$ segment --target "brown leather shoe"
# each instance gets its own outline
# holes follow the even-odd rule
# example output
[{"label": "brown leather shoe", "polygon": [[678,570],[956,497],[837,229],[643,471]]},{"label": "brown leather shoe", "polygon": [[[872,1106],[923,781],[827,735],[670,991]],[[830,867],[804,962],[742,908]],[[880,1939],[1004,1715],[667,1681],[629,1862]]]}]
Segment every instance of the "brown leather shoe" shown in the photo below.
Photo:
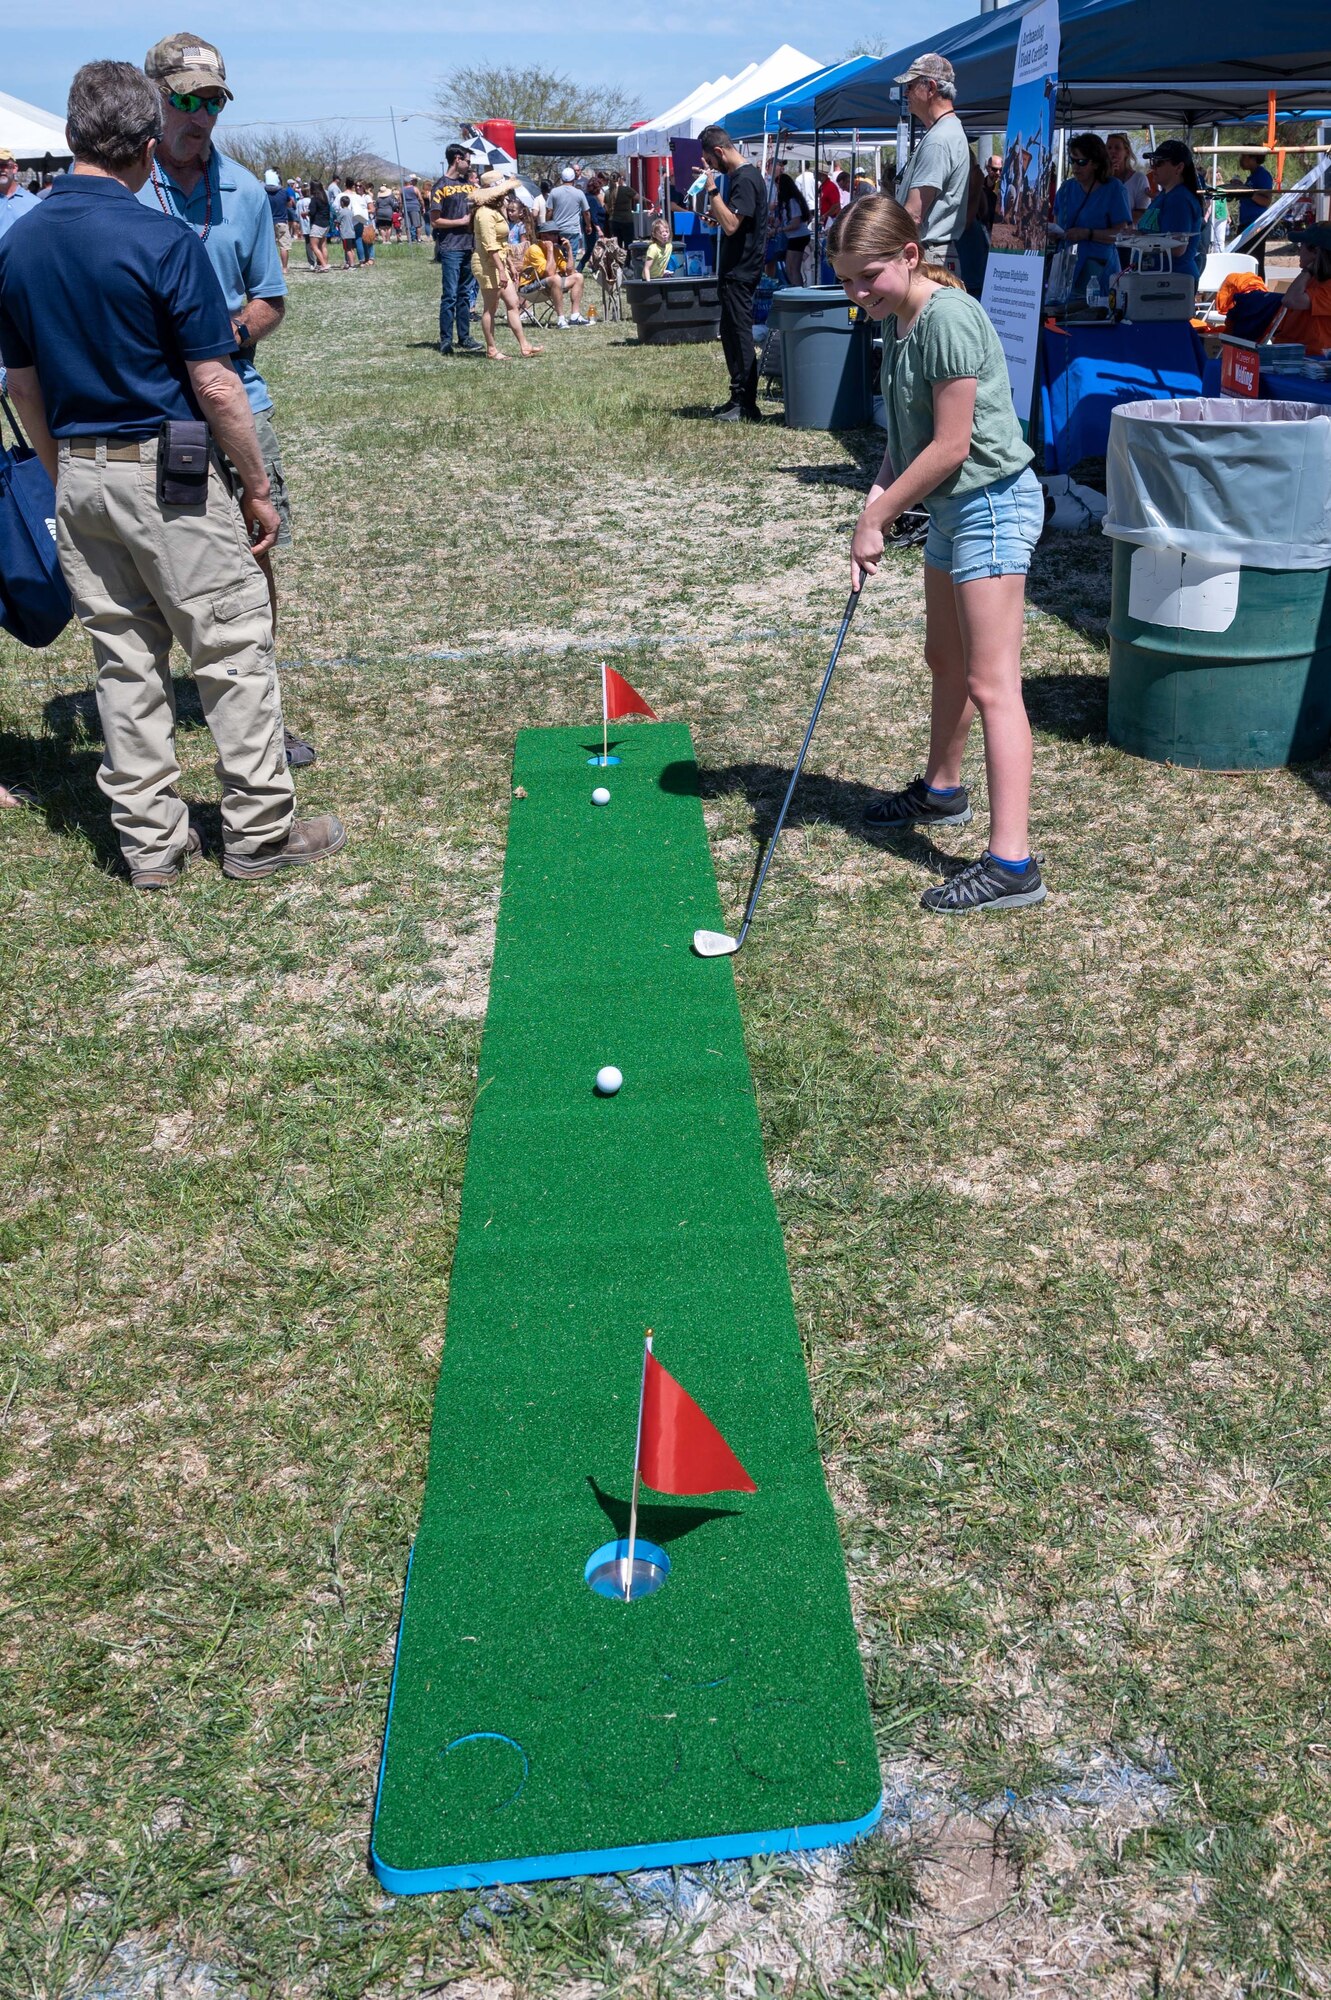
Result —
[{"label": "brown leather shoe", "polygon": [[134,889],[141,891],[160,891],[173,886],[179,882],[185,873],[191,860],[198,858],[202,852],[201,838],[194,826],[189,825],[186,846],[178,861],[167,867],[149,869],[131,870],[131,883]]},{"label": "brown leather shoe", "polygon": [[337,852],[346,844],[346,830],[335,815],[324,815],[312,819],[294,821],[285,839],[249,855],[227,853],[222,864],[222,873],[232,879],[249,880],[267,877],[286,867],[313,863]]}]

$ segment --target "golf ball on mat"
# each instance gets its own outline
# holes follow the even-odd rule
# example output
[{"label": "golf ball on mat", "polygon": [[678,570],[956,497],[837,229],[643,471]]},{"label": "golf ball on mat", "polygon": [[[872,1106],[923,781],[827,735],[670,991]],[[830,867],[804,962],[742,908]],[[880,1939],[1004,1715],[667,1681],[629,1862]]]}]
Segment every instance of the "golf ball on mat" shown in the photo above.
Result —
[{"label": "golf ball on mat", "polygon": [[610,793],[608,789],[603,787],[596,787],[591,794],[592,802],[598,805],[604,805],[610,802]]},{"label": "golf ball on mat", "polygon": [[595,1088],[598,1094],[608,1096],[616,1094],[622,1086],[623,1078],[621,1071],[613,1065],[602,1066],[598,1072],[595,1081]]}]

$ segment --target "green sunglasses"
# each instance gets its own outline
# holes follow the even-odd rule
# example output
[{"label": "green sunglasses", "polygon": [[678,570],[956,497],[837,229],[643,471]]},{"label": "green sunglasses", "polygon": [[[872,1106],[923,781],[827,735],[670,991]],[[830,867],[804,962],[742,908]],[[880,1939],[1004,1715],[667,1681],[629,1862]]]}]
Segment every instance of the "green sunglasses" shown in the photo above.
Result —
[{"label": "green sunglasses", "polygon": [[202,110],[212,117],[220,114],[226,101],[225,96],[206,96],[193,92],[182,93],[173,91],[168,94],[168,101],[173,108],[183,113],[192,114]]}]

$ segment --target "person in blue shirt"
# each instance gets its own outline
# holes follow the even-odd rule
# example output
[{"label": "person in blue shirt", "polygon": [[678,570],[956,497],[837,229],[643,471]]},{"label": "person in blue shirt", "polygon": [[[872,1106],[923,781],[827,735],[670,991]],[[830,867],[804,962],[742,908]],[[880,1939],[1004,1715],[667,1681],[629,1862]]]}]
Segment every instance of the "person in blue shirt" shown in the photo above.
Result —
[{"label": "person in blue shirt", "polygon": [[[275,548],[291,547],[291,513],[279,439],[272,421],[273,399],[256,361],[256,344],[275,333],[285,314],[287,292],[269,199],[257,177],[212,144],[218,117],[232,96],[219,50],[184,31],[164,38],[148,51],[143,69],[158,86],[163,108],[163,128],[149,178],[137,197],[144,205],[176,218],[198,235],[222,287],[235,335],[232,363],[246,389],[281,524]],[[304,767],[317,761],[312,746],[289,733],[286,748],[291,764]],[[277,593],[270,556],[260,558],[268,580],[276,631]]]},{"label": "person in blue shirt", "polygon": [[1151,162],[1159,189],[1137,227],[1144,234],[1187,234],[1188,242],[1185,251],[1173,255],[1173,268],[1198,280],[1200,273],[1199,252],[1202,216],[1199,179],[1191,150],[1182,141],[1168,140],[1156,148]]},{"label": "person in blue shirt", "polygon": [[[1260,150],[1239,155],[1238,166],[1240,173],[1246,172],[1246,179],[1239,186],[1238,216],[1240,233],[1262,218],[1270,204],[1274,190],[1274,179],[1264,164],[1264,155]],[[1252,252],[1257,261],[1259,275],[1265,276],[1266,239],[1262,239]]]},{"label": "person in blue shirt", "polygon": [[97,61],[80,67],[70,87],[66,123],[74,170],[0,242],[0,360],[29,438],[55,488],[55,540],[73,606],[93,645],[104,749],[98,775],[134,888],[156,892],[176,884],[202,847],[181,794],[170,659],[174,642],[185,651],[218,752],[225,875],[247,881],[319,859],[343,846],[346,832],[332,815],[297,823],[293,783],[286,763],[268,591],[255,557],[273,543],[278,526],[247,396],[230,362],[235,333],[216,277],[196,236],[173,218],[138,205],[162,123],[159,95],[142,71],[127,62]]},{"label": "person in blue shirt", "polygon": [[19,185],[17,164],[13,155],[7,148],[0,147],[0,239],[21,216],[39,206],[38,197]]},{"label": "person in blue shirt", "polygon": [[1073,291],[1083,295],[1093,277],[1107,291],[1109,277],[1120,268],[1120,257],[1114,246],[1117,235],[1131,227],[1131,210],[1124,186],[1111,173],[1107,148],[1095,133],[1083,133],[1070,140],[1067,154],[1071,175],[1058,189],[1055,199],[1055,219],[1062,229],[1064,243],[1078,247],[1073,276]]}]

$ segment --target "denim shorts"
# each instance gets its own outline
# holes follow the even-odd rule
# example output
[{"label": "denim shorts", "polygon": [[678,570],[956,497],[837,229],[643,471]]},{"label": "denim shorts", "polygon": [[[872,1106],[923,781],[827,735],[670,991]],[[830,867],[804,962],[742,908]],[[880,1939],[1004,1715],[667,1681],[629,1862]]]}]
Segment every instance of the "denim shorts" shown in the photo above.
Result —
[{"label": "denim shorts", "polygon": [[978,491],[955,497],[931,496],[926,503],[930,519],[923,558],[927,564],[949,573],[956,585],[988,577],[1026,573],[1044,524],[1044,492],[1029,465],[1019,473]]}]

